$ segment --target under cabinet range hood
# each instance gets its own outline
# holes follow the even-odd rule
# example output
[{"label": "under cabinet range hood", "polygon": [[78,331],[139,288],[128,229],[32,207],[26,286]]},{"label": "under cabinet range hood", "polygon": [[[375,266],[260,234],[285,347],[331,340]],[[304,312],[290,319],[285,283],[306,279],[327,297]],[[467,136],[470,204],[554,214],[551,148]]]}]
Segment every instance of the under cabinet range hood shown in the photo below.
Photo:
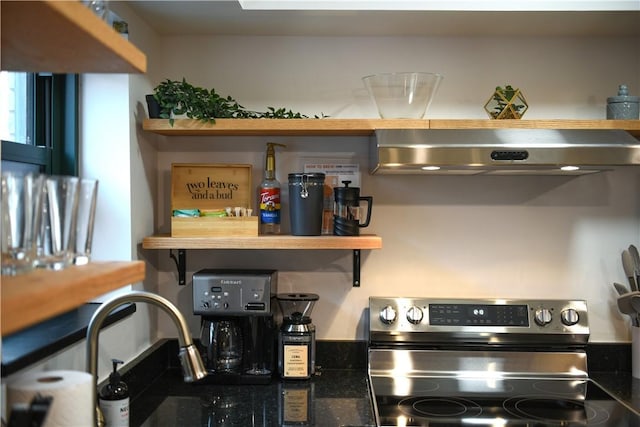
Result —
[{"label": "under cabinet range hood", "polygon": [[431,174],[476,175],[480,174],[503,175],[580,175],[604,171],[616,166],[640,165],[640,141],[624,130],[577,129],[377,129],[370,139],[370,173],[375,174]]}]

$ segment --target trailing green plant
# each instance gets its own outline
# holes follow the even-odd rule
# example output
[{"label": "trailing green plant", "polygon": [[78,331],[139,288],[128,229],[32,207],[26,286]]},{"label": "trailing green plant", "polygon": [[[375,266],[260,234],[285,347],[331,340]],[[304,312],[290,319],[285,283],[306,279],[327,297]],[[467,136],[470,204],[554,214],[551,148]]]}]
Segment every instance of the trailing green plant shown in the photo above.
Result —
[{"label": "trailing green plant", "polygon": [[184,79],[180,82],[167,79],[154,88],[154,96],[160,107],[160,118],[169,119],[170,126],[174,125],[174,117],[184,115],[189,118],[214,123],[216,118],[271,118],[282,119],[309,118],[307,116],[289,109],[268,107],[266,112],[251,111],[246,109],[230,96],[224,97],[215,92],[215,88],[209,89],[193,86]]}]

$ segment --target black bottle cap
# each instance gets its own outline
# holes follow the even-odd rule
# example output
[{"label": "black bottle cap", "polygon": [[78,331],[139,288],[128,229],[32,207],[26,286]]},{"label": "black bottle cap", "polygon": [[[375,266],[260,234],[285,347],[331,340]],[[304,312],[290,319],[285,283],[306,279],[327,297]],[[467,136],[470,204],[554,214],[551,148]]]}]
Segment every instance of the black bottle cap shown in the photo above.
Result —
[{"label": "black bottle cap", "polygon": [[115,385],[119,384],[121,380],[121,376],[119,372],[117,370],[117,364],[121,364],[125,363],[121,360],[116,359],[112,359],[113,368],[113,372],[109,375],[109,381],[111,385]]}]

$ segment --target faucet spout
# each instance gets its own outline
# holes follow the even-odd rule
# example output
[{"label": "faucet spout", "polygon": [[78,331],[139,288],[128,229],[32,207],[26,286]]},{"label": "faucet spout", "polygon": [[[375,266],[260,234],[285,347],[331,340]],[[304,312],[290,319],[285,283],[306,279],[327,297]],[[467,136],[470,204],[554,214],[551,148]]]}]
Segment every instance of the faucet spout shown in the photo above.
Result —
[{"label": "faucet spout", "polygon": [[[162,309],[169,314],[178,329],[180,350],[179,355],[182,366],[182,370],[185,382],[192,382],[204,378],[207,374],[199,353],[194,344],[184,316],[170,301],[156,294],[138,291],[134,291],[114,298],[103,303],[93,315],[89,324],[86,337],[87,359],[87,372],[92,375],[94,383],[92,390],[94,407],[97,408],[97,375],[99,330],[107,316],[115,309],[125,304],[139,302],[152,304]],[[97,425],[97,417],[93,425]]]}]

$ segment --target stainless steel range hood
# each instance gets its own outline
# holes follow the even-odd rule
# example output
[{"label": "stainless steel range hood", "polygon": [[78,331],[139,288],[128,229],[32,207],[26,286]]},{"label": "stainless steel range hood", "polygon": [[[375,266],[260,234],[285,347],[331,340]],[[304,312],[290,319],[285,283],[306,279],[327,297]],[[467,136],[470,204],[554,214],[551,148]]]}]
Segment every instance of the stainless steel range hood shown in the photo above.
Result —
[{"label": "stainless steel range hood", "polygon": [[572,129],[568,130],[534,129],[379,129],[372,135],[370,145],[370,173],[375,174],[442,174],[465,175],[490,174],[513,175],[579,175],[598,172],[617,166],[640,165],[640,142],[625,130]]}]

